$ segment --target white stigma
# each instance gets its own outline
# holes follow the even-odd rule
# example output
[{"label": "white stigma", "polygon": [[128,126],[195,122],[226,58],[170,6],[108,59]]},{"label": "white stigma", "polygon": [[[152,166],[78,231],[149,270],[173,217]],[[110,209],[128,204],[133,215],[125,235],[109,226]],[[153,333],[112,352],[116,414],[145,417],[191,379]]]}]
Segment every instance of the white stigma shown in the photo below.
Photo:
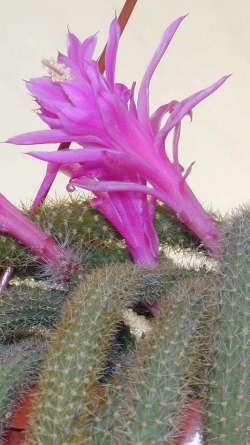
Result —
[{"label": "white stigma", "polygon": [[66,80],[72,80],[73,77],[70,68],[65,66],[64,64],[58,62],[54,59],[43,59],[42,62],[43,66],[47,68],[53,82],[62,82]]}]

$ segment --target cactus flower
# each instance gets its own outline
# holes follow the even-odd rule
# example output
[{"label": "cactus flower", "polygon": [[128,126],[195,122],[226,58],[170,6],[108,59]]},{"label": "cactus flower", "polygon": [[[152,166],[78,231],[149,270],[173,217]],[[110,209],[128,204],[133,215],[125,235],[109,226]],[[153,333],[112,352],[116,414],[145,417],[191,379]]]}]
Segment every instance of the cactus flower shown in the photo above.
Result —
[{"label": "cactus flower", "polygon": [[[178,147],[182,120],[187,114],[191,115],[192,109],[221,86],[229,76],[223,77],[208,87],[180,101],[174,100],[160,107],[151,115],[149,105],[149,85],[154,72],[184,17],[180,17],[168,27],[146,71],[139,89],[137,102],[134,97],[134,83],[131,89],[115,81],[115,66],[120,33],[119,22],[115,19],[111,24],[105,59],[105,74],[100,73],[97,61],[92,58],[97,36],[91,36],[82,43],[70,32],[68,36],[69,44],[67,57],[60,52],[56,61],[44,59],[43,64],[48,68],[50,75],[28,81],[27,87],[40,106],[40,117],[51,129],[28,133],[11,138],[9,142],[16,144],[76,143],[82,148],[66,150],[55,153],[34,153],[33,155],[49,162],[47,174],[36,202],[39,202],[50,187],[57,172],[67,170],[70,177],[69,188],[76,186],[92,191],[96,196],[92,204],[106,215],[128,241],[130,227],[126,221],[133,221],[135,238],[137,237],[136,224],[143,229],[150,226],[150,230],[146,236],[148,244],[157,250],[157,243],[152,225],[155,201],[160,200],[175,213],[177,217],[193,231],[201,241],[215,255],[220,253],[220,234],[217,226],[211,217],[207,214],[187,183],[187,179],[193,164],[185,170],[179,162]],[[173,131],[172,161],[166,150],[166,138]],[[162,125],[162,118],[167,116],[166,122]]]},{"label": "cactus flower", "polygon": [[10,202],[8,200],[4,195],[0,193],[0,233],[11,236],[28,248],[36,257],[49,265],[57,275],[64,279],[68,279],[75,266],[74,262],[69,253],[63,249],[63,247],[56,243],[51,236],[45,233],[39,228],[35,224]]}]

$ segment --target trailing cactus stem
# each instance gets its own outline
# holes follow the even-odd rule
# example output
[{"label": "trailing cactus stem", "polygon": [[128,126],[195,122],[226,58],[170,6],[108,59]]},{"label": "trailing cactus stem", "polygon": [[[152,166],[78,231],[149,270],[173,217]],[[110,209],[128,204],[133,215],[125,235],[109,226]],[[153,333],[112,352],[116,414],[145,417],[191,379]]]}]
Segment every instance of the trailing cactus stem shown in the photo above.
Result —
[{"label": "trailing cactus stem", "polygon": [[207,444],[234,445],[250,445],[250,396],[249,392],[250,370],[249,338],[250,292],[250,207],[244,207],[235,212],[228,224],[228,234],[225,244],[225,253],[222,263],[223,286],[220,293],[220,315],[217,325],[217,351],[214,361],[214,367],[211,377],[211,387],[209,398],[206,427],[208,439]]},{"label": "trailing cactus stem", "polygon": [[[111,225],[97,210],[93,209],[88,201],[80,197],[71,197],[65,200],[49,201],[33,214],[31,210],[27,208],[23,208],[24,213],[30,218],[43,230],[47,233],[52,235],[59,243],[64,243],[79,254],[80,260],[83,265],[90,268],[116,262],[123,262],[130,259],[129,252],[120,236]],[[196,249],[199,245],[199,240],[167,209],[163,206],[157,205],[155,224],[161,246],[169,246],[178,249],[183,248]],[[15,268],[15,272],[24,275],[37,273],[39,269],[39,263],[30,253],[26,248],[10,237],[0,236],[0,272],[4,271],[6,267],[11,266]]]},{"label": "trailing cactus stem", "polygon": [[118,329],[122,316],[123,309],[137,301],[136,287],[139,280],[138,275],[138,269],[132,265],[125,264],[106,267],[95,271],[76,289],[64,308],[62,318],[58,325],[40,382],[38,395],[34,408],[27,440],[27,445],[43,445],[79,444],[84,443],[84,435],[88,427],[89,417],[95,403],[95,396],[99,380],[105,370],[107,353],[113,338]]},{"label": "trailing cactus stem", "polygon": [[13,286],[11,288],[0,295],[0,342],[7,342],[25,336],[29,331],[30,335],[35,334],[54,327],[58,318],[62,306],[67,296],[66,291],[40,289],[36,287],[33,288],[25,285]]},{"label": "trailing cactus stem", "polygon": [[[93,445],[105,445],[116,444],[125,445],[140,444],[147,445],[169,443],[178,432],[178,428],[188,397],[192,392],[193,385],[197,383],[198,377],[200,348],[202,348],[202,332],[201,327],[204,322],[204,316],[210,303],[213,286],[210,279],[200,277],[195,279],[184,281],[172,289],[173,295],[161,303],[160,312],[153,322],[153,332],[140,342],[136,350],[131,356],[128,365],[124,364],[121,371],[108,386],[103,402],[93,414],[91,430],[87,443]],[[207,339],[203,338],[204,345]]]},{"label": "trailing cactus stem", "polygon": [[17,344],[7,345],[0,345],[0,438],[4,431],[4,429],[7,425],[17,401],[25,390],[31,386],[35,381],[39,372],[46,348],[46,344],[40,340],[34,339],[23,341]]}]

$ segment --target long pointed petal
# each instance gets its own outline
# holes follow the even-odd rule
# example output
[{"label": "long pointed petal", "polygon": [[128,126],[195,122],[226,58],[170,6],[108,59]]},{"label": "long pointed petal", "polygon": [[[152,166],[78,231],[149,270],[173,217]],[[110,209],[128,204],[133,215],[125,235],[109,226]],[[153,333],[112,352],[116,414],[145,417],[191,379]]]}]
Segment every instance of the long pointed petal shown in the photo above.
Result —
[{"label": "long pointed petal", "polygon": [[174,100],[162,106],[161,106],[152,114],[151,119],[151,123],[154,134],[155,134],[159,131],[161,126],[161,122],[163,118],[166,113],[170,113],[173,111],[174,111],[175,106],[178,104],[178,101]]},{"label": "long pointed petal", "polygon": [[33,211],[37,209],[39,207],[46,197],[54,181],[59,170],[59,165],[55,164],[48,164],[45,176],[43,181],[39,189],[34,201],[32,205],[32,209]]},{"label": "long pointed petal", "polygon": [[97,39],[96,35],[93,35],[89,37],[81,44],[80,53],[80,59],[83,60],[90,60],[93,56],[94,51],[96,46],[97,40]]},{"label": "long pointed petal", "polygon": [[55,143],[68,142],[70,138],[70,135],[60,130],[54,129],[56,130],[44,130],[36,131],[19,135],[18,135],[7,140],[8,143],[10,143],[18,145],[33,145],[38,144]]},{"label": "long pointed petal", "polygon": [[111,24],[110,26],[109,37],[106,49],[105,56],[105,69],[107,81],[110,87],[113,88],[114,86],[115,71],[116,61],[117,51],[119,42],[120,34],[120,27],[119,23],[117,19],[114,19]]},{"label": "long pointed petal", "polygon": [[123,191],[125,192],[130,191],[148,194],[158,197],[158,193],[152,188],[136,183],[123,182],[115,181],[98,181],[91,179],[87,177],[82,177],[74,179],[69,183],[75,186],[80,186],[81,188],[85,188],[90,191],[99,193],[102,192],[112,192]]},{"label": "long pointed petal", "polygon": [[173,161],[175,165],[179,166],[178,149],[179,142],[180,136],[181,126],[181,122],[179,122],[174,129],[173,144]]},{"label": "long pointed petal", "polygon": [[79,40],[76,36],[76,35],[72,33],[69,30],[68,35],[68,57],[76,63],[78,63],[79,59],[80,48],[81,44]]},{"label": "long pointed petal", "polygon": [[203,100],[209,96],[214,92],[221,86],[223,85],[230,75],[225,75],[207,88],[200,91],[190,96],[179,103],[171,114],[167,122],[158,135],[157,140],[157,144],[161,144],[165,139],[169,133],[185,115],[190,113],[194,107],[200,103]]},{"label": "long pointed petal", "polygon": [[91,149],[86,148],[84,149],[74,149],[65,151],[47,152],[41,152],[39,151],[26,153],[33,157],[41,160],[50,162],[58,164],[66,164],[71,163],[86,162],[90,161],[91,162],[95,161],[96,162],[103,161],[106,159],[105,154],[107,152],[114,153],[112,150],[95,148]]},{"label": "long pointed petal", "polygon": [[163,36],[160,43],[147,69],[141,84],[138,97],[138,105],[137,107],[139,120],[143,123],[148,130],[152,132],[151,127],[149,115],[149,85],[152,77],[156,68],[164,54],[170,43],[175,33],[179,26],[186,16],[182,16],[177,19],[168,27]]},{"label": "long pointed petal", "polygon": [[38,99],[58,101],[63,103],[67,99],[60,86],[54,82],[51,81],[50,77],[46,76],[42,76],[44,77],[35,78],[30,80],[26,82],[26,86],[29,91],[34,97]]}]

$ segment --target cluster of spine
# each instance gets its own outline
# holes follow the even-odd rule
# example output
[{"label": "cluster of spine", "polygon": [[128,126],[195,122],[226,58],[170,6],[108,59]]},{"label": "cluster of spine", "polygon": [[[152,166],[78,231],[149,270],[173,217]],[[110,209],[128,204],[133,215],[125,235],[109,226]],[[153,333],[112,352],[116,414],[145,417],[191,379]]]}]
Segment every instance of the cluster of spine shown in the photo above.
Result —
[{"label": "cluster of spine", "polygon": [[[51,235],[60,243],[70,247],[80,259],[81,263],[89,268],[98,267],[109,263],[129,261],[130,256],[125,243],[109,222],[104,219],[101,214],[90,206],[89,202],[80,198],[71,198],[67,200],[52,201],[47,203],[34,214],[30,210],[23,208],[24,212],[46,232]],[[176,218],[169,210],[158,204],[155,223],[160,242],[162,247],[186,248],[197,249],[199,245],[198,239],[180,222]],[[28,250],[13,239],[5,236],[0,236],[0,272],[10,265],[15,268],[16,272],[22,275],[35,275],[39,269],[37,260],[32,257]]]},{"label": "cluster of spine", "polygon": [[217,351],[214,357],[214,364],[211,374],[206,426],[208,444],[234,445],[238,444],[245,445],[250,444],[250,356],[249,352],[250,324],[250,207],[245,207],[236,212],[231,218],[228,225],[228,234],[225,241],[225,252],[221,272],[223,283],[220,292],[219,308],[220,312],[216,328]]},{"label": "cluster of spine", "polygon": [[33,338],[9,345],[0,344],[0,440],[6,426],[7,426],[11,416],[13,408],[20,397],[37,379],[41,365],[46,349],[46,343],[38,339]]}]

